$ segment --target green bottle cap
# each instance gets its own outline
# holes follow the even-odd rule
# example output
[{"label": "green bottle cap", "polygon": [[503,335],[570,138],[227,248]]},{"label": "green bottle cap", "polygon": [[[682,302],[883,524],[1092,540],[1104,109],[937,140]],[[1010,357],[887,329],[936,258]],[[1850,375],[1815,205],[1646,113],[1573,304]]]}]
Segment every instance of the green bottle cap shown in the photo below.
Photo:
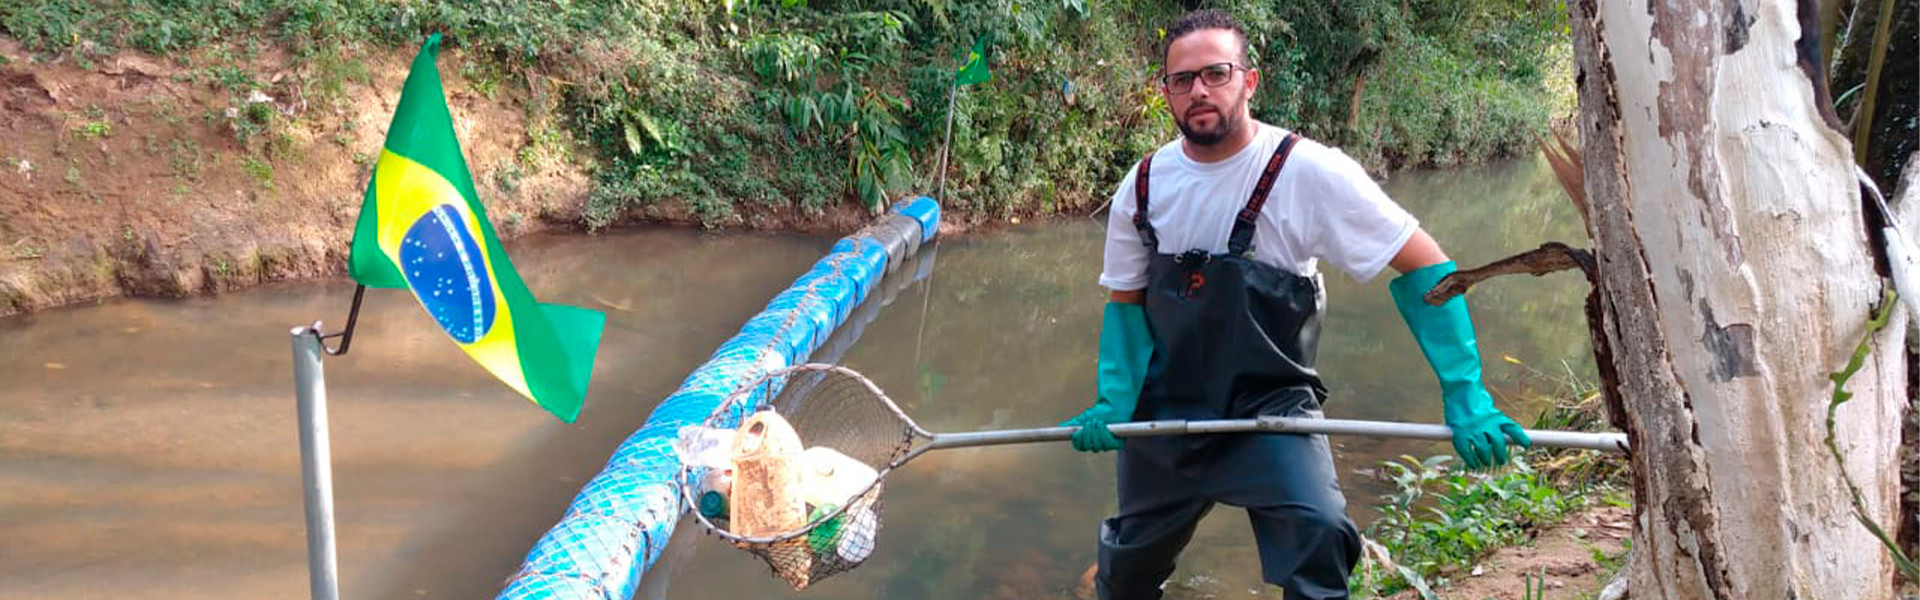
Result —
[{"label": "green bottle cap", "polygon": [[711,519],[727,517],[728,499],[719,492],[710,490],[702,493],[698,499],[698,510],[702,516]]}]

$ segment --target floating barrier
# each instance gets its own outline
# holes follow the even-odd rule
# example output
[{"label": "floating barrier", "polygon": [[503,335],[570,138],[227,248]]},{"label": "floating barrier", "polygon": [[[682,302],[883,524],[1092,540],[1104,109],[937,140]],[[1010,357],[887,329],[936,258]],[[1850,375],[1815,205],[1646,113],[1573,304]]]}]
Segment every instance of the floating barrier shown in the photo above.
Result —
[{"label": "floating barrier", "polygon": [[[734,390],[772,371],[805,362],[877,287],[884,277],[909,263],[924,243],[933,239],[939,222],[939,206],[932,198],[922,196],[899,202],[873,224],[838,241],[827,254],[722,345],[653,411],[646,423],[618,447],[602,472],[585,484],[563,517],[535,543],[520,569],[508,579],[499,599],[592,598],[631,599],[642,577],[662,554],[685,508],[678,488],[681,462],[672,445],[682,426],[703,424]],[[827,348],[836,355],[846,348]]]}]

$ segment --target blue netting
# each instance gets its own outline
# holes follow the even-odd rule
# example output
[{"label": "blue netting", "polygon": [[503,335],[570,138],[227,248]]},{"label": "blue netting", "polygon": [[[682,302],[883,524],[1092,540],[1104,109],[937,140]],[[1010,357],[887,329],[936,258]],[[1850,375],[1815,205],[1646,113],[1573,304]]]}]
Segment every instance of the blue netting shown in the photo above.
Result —
[{"label": "blue netting", "polygon": [[[534,544],[520,570],[509,579],[498,598],[631,598],[644,572],[660,557],[684,508],[675,480],[682,467],[670,444],[682,427],[704,423],[732,393],[769,372],[805,361],[874,289],[892,264],[899,265],[937,232],[939,209],[933,198],[921,197],[901,201],[872,226],[837,242],[831,251],[744,325],[740,333],[717,348],[708,362],[690,373],[678,390],[661,402],[644,425],[617,448],[603,471],[584,486],[559,522]],[[751,396],[729,408],[744,413],[760,405],[766,398]],[[752,393],[765,396],[778,390],[758,389]]]}]

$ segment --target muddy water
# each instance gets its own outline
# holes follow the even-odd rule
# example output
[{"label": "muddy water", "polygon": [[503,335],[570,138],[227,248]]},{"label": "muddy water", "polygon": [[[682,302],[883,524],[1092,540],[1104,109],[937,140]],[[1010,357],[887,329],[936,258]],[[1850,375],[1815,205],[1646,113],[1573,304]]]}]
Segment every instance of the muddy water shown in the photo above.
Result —
[{"label": "muddy water", "polygon": [[[313,318],[340,319],[352,286],[333,282],[277,286],[202,300],[116,302],[0,322],[0,598],[296,598],[306,596],[305,547],[286,330]],[[528,240],[511,248],[523,274],[545,300],[606,308],[610,318],[586,411],[576,425],[562,425],[505,390],[453,347],[400,291],[374,292],[351,355],[328,360],[343,598],[488,598],[611,451],[686,374],[829,246],[827,238],[650,232]],[[950,431],[1045,425],[1077,412],[1088,400],[1102,291],[1097,286],[1101,225],[1089,219],[945,241],[931,279],[911,285],[871,323],[843,361],[873,378],[929,430]],[[811,598],[1065,598],[1093,559],[1096,522],[1114,509],[1112,460],[1051,445],[944,451],[924,457],[892,478],[877,553],[864,567],[809,588]],[[1535,160],[1482,168],[1400,175],[1388,186],[1463,263],[1480,264],[1549,240],[1579,240],[1579,221]],[[1330,416],[1421,421],[1440,419],[1436,387],[1386,295],[1384,279],[1362,284],[1329,272],[1330,310],[1321,349]],[[1472,294],[1492,389],[1515,412],[1527,416],[1572,373],[1591,372],[1578,306],[1585,284],[1572,274],[1490,281]],[[692,599],[796,597],[748,556],[698,534],[681,535],[643,588],[641,596]],[[1170,587],[1172,597],[1265,597],[1242,511],[1222,507],[1204,522]],[[1440,444],[1343,439],[1335,445],[1354,516],[1364,522],[1381,487],[1360,471],[1392,455],[1442,453]]]}]

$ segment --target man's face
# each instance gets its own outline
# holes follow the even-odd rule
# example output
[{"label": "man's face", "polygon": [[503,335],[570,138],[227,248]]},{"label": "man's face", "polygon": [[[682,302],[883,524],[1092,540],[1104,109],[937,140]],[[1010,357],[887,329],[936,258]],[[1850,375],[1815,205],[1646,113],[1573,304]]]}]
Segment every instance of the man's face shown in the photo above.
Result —
[{"label": "man's face", "polygon": [[1217,29],[1206,29],[1189,33],[1172,42],[1167,51],[1165,75],[1176,78],[1190,76],[1191,88],[1181,92],[1178,85],[1169,85],[1163,80],[1162,88],[1177,126],[1190,143],[1206,146],[1219,143],[1245,125],[1250,116],[1248,102],[1258,83],[1258,71],[1233,69],[1224,84],[1217,87],[1208,85],[1205,77],[1197,76],[1206,68],[1224,63],[1241,67],[1244,53],[1232,31]]}]

